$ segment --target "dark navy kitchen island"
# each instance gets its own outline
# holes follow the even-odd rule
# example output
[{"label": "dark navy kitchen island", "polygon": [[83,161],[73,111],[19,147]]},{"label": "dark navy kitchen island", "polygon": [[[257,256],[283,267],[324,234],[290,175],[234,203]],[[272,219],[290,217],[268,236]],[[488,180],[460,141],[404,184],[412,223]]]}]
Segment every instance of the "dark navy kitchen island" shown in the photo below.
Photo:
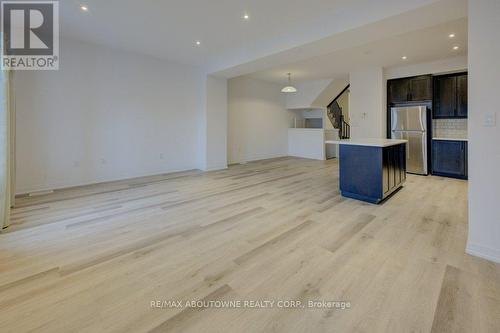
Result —
[{"label": "dark navy kitchen island", "polygon": [[379,203],[385,199],[401,187],[406,179],[406,140],[382,139],[363,139],[353,140],[331,141],[325,141],[329,144],[340,144],[339,155],[340,191],[343,196],[372,203]]}]

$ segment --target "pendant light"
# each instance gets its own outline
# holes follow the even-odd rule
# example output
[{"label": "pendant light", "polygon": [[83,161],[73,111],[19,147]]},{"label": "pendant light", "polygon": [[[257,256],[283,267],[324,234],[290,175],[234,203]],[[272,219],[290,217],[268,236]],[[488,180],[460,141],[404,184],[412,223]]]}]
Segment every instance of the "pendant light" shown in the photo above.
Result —
[{"label": "pendant light", "polygon": [[291,73],[287,73],[288,77],[288,86],[286,86],[280,91],[283,93],[296,93],[297,91],[297,90],[293,85],[292,87],[291,80]]}]

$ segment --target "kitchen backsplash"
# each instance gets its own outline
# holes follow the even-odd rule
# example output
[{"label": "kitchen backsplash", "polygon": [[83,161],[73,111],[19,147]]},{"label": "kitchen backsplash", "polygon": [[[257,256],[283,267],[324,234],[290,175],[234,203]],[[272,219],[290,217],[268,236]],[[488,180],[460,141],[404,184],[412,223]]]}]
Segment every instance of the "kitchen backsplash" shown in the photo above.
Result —
[{"label": "kitchen backsplash", "polygon": [[450,138],[463,139],[467,139],[467,125],[468,127],[467,119],[433,119],[433,137]]}]

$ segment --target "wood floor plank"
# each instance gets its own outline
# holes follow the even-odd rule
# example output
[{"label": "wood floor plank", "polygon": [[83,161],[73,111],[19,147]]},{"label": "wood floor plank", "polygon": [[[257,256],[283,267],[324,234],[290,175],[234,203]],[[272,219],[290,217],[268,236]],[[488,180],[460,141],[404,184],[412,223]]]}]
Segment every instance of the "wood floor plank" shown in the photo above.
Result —
[{"label": "wood floor plank", "polygon": [[466,273],[455,267],[451,266],[447,266],[440,293],[432,327],[432,332],[471,332],[476,330],[482,326],[479,320],[479,313],[481,309],[477,301],[476,285],[474,280],[471,275]]},{"label": "wood floor plank", "polygon": [[[170,318],[158,326],[148,332],[153,333],[176,332],[181,330],[182,326],[188,324],[189,321],[192,320],[194,316],[206,308],[200,307],[190,307],[184,309],[176,315]],[[203,302],[210,301],[219,300],[223,297],[231,292],[232,290],[228,285],[224,285],[200,300]]]},{"label": "wood floor plank", "polygon": [[358,233],[372,221],[376,216],[369,214],[360,214],[356,219],[342,230],[340,232],[336,239],[334,239],[330,245],[325,247],[330,251],[334,252],[346,243],[353,237]]},{"label": "wood floor plank", "polygon": [[279,243],[285,241],[289,238],[293,237],[293,236],[305,231],[305,230],[315,226],[315,222],[313,221],[309,220],[291,229],[286,231],[280,235],[270,240],[248,252],[234,259],[235,263],[242,264],[251,258],[256,256]]},{"label": "wood floor plank", "polygon": [[[500,326],[500,266],[465,254],[467,235],[467,181],[409,175],[405,186],[382,205],[373,205],[342,197],[339,192],[338,160],[320,161],[286,157],[248,163],[213,172],[189,171],[60,190],[41,196],[22,196],[11,213],[14,224],[0,235],[0,332],[256,332],[496,332]],[[150,301],[167,299],[184,301],[209,299],[240,300],[349,301],[353,306],[348,310],[325,308],[214,309],[151,309]]]}]

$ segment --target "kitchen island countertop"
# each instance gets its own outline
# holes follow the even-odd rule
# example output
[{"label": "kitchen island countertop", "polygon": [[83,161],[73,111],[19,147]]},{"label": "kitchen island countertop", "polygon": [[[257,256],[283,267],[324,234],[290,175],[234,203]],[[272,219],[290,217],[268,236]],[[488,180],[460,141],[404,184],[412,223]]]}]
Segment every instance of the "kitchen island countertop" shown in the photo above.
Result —
[{"label": "kitchen island countertop", "polygon": [[328,140],[324,142],[327,144],[352,145],[362,146],[381,147],[387,147],[407,143],[407,140],[387,139],[369,138],[364,139],[358,139],[336,140]]},{"label": "kitchen island countertop", "polygon": [[433,140],[440,141],[466,141],[467,143],[468,139],[466,138],[461,138],[441,137],[435,137],[431,139]]}]

